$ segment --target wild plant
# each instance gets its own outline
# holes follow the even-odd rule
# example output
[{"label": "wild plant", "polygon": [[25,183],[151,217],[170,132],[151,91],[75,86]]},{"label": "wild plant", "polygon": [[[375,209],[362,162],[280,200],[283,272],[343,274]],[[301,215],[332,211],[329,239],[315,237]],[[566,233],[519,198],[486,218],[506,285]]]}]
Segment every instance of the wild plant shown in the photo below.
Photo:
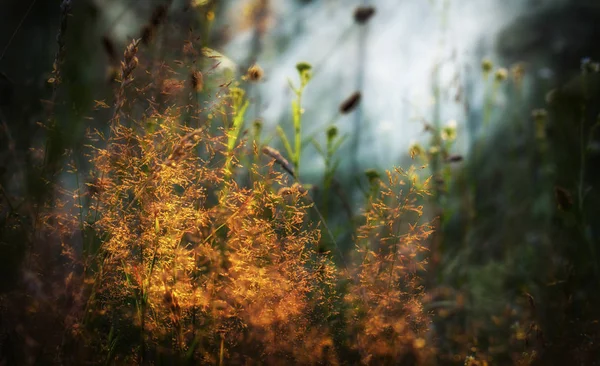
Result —
[{"label": "wild plant", "polygon": [[423,212],[419,202],[429,194],[427,188],[428,180],[421,187],[416,170],[412,168],[406,172],[397,168],[378,180],[379,190],[370,200],[364,214],[365,223],[357,230],[356,267],[356,280],[350,284],[346,299],[350,302],[348,318],[355,320],[350,323],[353,347],[360,353],[363,362],[368,363],[385,364],[401,360],[414,363],[425,362],[432,349],[427,336],[430,320],[422,305],[421,299],[424,294],[424,289],[420,279],[420,272],[425,270],[427,262],[427,251],[426,242],[433,229],[429,222],[420,222]]},{"label": "wild plant", "polygon": [[305,62],[301,62],[295,65],[300,77],[300,85],[296,88],[290,79],[288,80],[290,87],[293,91],[296,97],[296,98],[292,103],[293,138],[293,147],[281,126],[277,126],[277,132],[280,137],[296,171],[299,171],[300,162],[300,158],[302,151],[302,116],[303,112],[302,103],[302,95],[312,76],[311,71],[312,66]]},{"label": "wild plant", "polygon": [[[123,52],[112,104],[97,100],[97,106],[112,108],[105,128],[91,129],[86,137],[90,171],[86,170],[74,151],[64,151],[64,158],[72,162],[53,187],[53,196],[40,208],[39,236],[46,240],[47,248],[30,251],[32,267],[26,284],[32,287],[1,301],[2,306],[26,303],[26,307],[10,310],[17,320],[2,320],[2,326],[11,329],[10,336],[28,343],[11,360],[41,363],[144,364],[177,363],[227,364],[256,363],[338,364],[359,361],[369,365],[401,361],[426,363],[431,359],[433,340],[428,333],[430,319],[422,304],[424,293],[420,277],[427,263],[425,243],[431,231],[419,202],[429,192],[414,169],[389,171],[383,180],[379,174],[370,175],[369,202],[354,242],[358,245],[351,261],[320,248],[322,230],[338,247],[325,219],[299,178],[302,147],[302,95],[311,78],[311,65],[298,63],[300,86],[291,85],[296,97],[292,105],[293,137],[288,139],[282,128],[277,129],[291,163],[279,151],[260,143],[258,125],[251,145],[242,133],[249,104],[242,89],[230,81],[219,84],[207,78],[208,72],[197,65],[187,68],[182,81],[174,70],[167,70],[175,77],[162,78],[162,60],[148,59],[145,47],[150,45],[165,18],[165,8],[155,13],[140,38],[130,42]],[[324,191],[331,191],[338,164],[335,154],[345,139],[331,126],[322,152],[325,160]],[[173,96],[186,89],[195,97],[220,84],[212,103],[188,105]],[[340,107],[340,113],[349,113],[361,99],[357,93]],[[35,329],[52,336],[45,342],[33,334]],[[261,71],[254,65],[246,77],[257,78]],[[244,159],[245,149],[253,149],[254,160]],[[309,215],[310,209],[318,213],[316,221]],[[33,270],[48,275],[41,279]],[[53,258],[36,258],[43,253]]]}]

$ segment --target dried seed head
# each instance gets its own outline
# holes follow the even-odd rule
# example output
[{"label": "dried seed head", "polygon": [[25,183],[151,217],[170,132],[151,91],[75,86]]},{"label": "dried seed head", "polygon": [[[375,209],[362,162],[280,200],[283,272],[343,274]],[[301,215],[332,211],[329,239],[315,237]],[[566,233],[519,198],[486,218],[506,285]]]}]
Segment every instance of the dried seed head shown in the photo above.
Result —
[{"label": "dried seed head", "polygon": [[139,62],[136,56],[138,50],[139,40],[134,39],[127,47],[124,52],[124,59],[121,63],[121,69],[122,79],[125,83],[133,71],[137,66]]},{"label": "dried seed head", "polygon": [[192,42],[188,40],[187,39],[184,43],[183,48],[183,53],[186,55],[197,55],[197,51],[196,51]]},{"label": "dried seed head", "polygon": [[264,76],[264,72],[262,68],[257,64],[254,64],[249,68],[245,77],[246,80],[248,80],[252,82],[256,82],[260,81],[263,77]]},{"label": "dried seed head", "polygon": [[359,104],[361,100],[361,92],[357,91],[350,96],[342,102],[339,109],[340,109],[340,113],[345,114],[352,112]]},{"label": "dried seed head", "polygon": [[195,92],[201,92],[203,89],[203,74],[199,71],[193,71],[191,75],[190,79],[192,87]]},{"label": "dried seed head", "polygon": [[357,8],[356,8],[354,12],[354,20],[359,24],[365,24],[375,13],[375,8],[371,6],[361,6]]},{"label": "dried seed head", "polygon": [[291,164],[283,157],[279,151],[268,146],[264,146],[266,147],[263,147],[262,152],[266,155],[274,159],[276,163],[280,165],[283,169],[287,171],[290,175],[295,176],[294,170]]},{"label": "dried seed head", "polygon": [[177,79],[173,78],[169,79],[167,79],[163,80],[161,94],[167,95],[171,95],[175,94],[180,91],[183,87],[183,82]]},{"label": "dried seed head", "polygon": [[446,162],[451,163],[457,162],[461,162],[463,160],[463,156],[462,155],[454,154],[455,155],[450,155],[446,158]]}]

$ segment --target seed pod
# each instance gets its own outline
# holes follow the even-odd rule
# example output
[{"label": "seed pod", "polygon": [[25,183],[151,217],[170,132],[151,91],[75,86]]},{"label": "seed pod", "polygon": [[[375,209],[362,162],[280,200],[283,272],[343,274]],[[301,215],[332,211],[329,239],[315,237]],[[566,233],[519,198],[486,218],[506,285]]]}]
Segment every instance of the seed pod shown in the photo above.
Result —
[{"label": "seed pod", "polygon": [[463,157],[464,156],[455,154],[456,155],[451,155],[446,158],[446,162],[450,163],[459,162],[463,160]]},{"label": "seed pod", "polygon": [[357,91],[350,96],[342,102],[339,109],[341,114],[347,114],[353,111],[359,104],[361,100],[361,93]]},{"label": "seed pod", "polygon": [[274,159],[276,163],[278,163],[283,169],[287,171],[290,175],[295,176],[294,170],[291,164],[283,157],[279,151],[268,146],[264,146],[266,147],[263,147],[262,152],[266,155]]},{"label": "seed pod", "polygon": [[361,6],[357,8],[356,8],[354,12],[354,20],[359,24],[365,24],[375,13],[375,8],[371,6]]},{"label": "seed pod", "polygon": [[263,77],[264,76],[264,72],[262,68],[257,64],[253,64],[248,70],[246,75],[246,79],[252,82],[256,82],[260,81]]}]

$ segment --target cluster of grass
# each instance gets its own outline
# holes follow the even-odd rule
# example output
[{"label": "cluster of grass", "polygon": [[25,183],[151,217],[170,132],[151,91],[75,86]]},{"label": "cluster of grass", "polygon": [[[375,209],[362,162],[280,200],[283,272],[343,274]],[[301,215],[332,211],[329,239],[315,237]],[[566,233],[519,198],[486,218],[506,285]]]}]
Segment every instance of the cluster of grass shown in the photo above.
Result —
[{"label": "cluster of grass", "polygon": [[[301,94],[310,77],[310,65],[301,62],[298,67],[302,85],[296,92],[293,145],[279,130],[292,164],[275,148],[260,143],[260,136],[243,135],[248,129],[244,116],[249,104],[242,85],[226,84],[215,86],[210,102],[202,106],[194,96],[217,83],[194,69],[184,78],[161,79],[161,73],[146,74],[162,62],[144,57],[143,42],[134,39],[124,51],[112,102],[97,101],[99,115],[104,108],[112,110],[105,127],[87,130],[85,147],[80,151],[62,151],[62,159],[69,167],[52,170],[53,179],[46,182],[50,193],[37,204],[32,222],[21,215],[13,199],[3,201],[4,229],[32,236],[20,269],[25,273],[23,284],[2,295],[2,362],[12,364],[64,363],[73,364],[198,364],[282,363],[315,364],[363,363],[424,362],[433,355],[433,339],[427,335],[430,321],[421,301],[424,294],[418,273],[424,270],[426,240],[432,229],[422,217],[419,201],[428,191],[414,172],[397,169],[378,179],[355,235],[357,249],[350,254],[322,249],[322,231],[330,244],[337,244],[325,221],[310,219],[310,211],[321,213],[297,175],[301,146]],[[167,96],[177,92],[189,94],[188,103],[157,103],[144,97],[151,94]],[[51,111],[47,127],[50,132],[41,156],[56,148],[56,116]],[[60,52],[50,81],[56,90],[62,87]],[[248,72],[248,83],[261,77],[257,65]],[[43,157],[37,168],[44,175],[49,161]]]}]

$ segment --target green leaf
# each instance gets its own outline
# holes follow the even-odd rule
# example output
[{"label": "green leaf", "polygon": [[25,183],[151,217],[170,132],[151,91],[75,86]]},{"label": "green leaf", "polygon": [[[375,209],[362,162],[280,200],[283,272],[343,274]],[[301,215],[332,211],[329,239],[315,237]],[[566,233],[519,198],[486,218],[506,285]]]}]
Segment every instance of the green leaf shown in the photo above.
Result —
[{"label": "green leaf", "polygon": [[282,128],[278,124],[277,128],[277,132],[280,137],[289,156],[294,156],[293,151],[289,141],[286,136]]},{"label": "green leaf", "polygon": [[230,153],[232,151],[239,136],[241,129],[243,125],[244,117],[247,109],[249,105],[249,101],[245,101],[243,105],[237,112],[235,116],[233,121],[233,125],[230,132],[228,136],[228,141],[227,148]]},{"label": "green leaf", "polygon": [[319,153],[319,154],[325,158],[326,156],[321,146],[316,140],[317,139],[311,138],[311,141],[313,145],[314,145],[316,149]]}]

